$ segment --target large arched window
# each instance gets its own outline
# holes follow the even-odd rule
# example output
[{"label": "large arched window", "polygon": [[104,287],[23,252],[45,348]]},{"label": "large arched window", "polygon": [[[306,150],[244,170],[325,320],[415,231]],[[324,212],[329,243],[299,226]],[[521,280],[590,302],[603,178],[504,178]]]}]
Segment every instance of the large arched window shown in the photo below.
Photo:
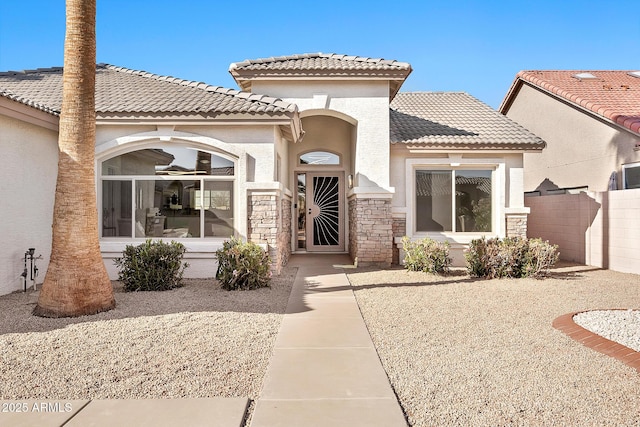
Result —
[{"label": "large arched window", "polygon": [[181,238],[203,238],[218,237],[227,238],[234,235],[234,202],[235,162],[217,153],[186,147],[140,149],[102,161],[100,181],[102,237],[139,238],[163,237],[172,239]]}]

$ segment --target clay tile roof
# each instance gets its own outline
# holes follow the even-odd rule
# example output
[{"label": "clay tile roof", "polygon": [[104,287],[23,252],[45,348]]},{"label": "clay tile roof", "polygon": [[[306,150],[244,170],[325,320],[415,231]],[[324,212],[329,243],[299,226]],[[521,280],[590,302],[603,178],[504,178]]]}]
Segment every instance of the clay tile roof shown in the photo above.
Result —
[{"label": "clay tile roof", "polygon": [[382,78],[391,80],[396,82],[392,95],[396,93],[398,88],[412,71],[410,63],[374,58],[328,53],[308,53],[256,59],[248,59],[241,62],[232,63],[228,70],[242,89],[249,90],[251,80],[258,78],[303,78],[318,77],[369,78]]},{"label": "clay tile roof", "polygon": [[[138,71],[106,64],[99,64],[96,68],[96,110],[99,116],[106,117],[117,114],[140,115],[197,115],[214,116],[220,114],[242,113],[276,115],[289,115],[297,110],[297,106],[279,99],[262,96],[167,76],[161,76],[142,71]],[[60,113],[62,98],[62,68],[50,68],[15,72],[0,72],[0,95],[56,114]]]},{"label": "clay tile roof", "polygon": [[56,110],[45,105],[40,104],[29,99],[16,95],[9,91],[2,89],[0,92],[0,96],[29,106],[34,108],[45,112],[54,116],[59,116],[60,113],[59,110]]},{"label": "clay tile roof", "polygon": [[521,71],[517,76],[515,81],[501,106],[500,111],[506,112],[515,93],[515,87],[519,81],[527,82],[532,85],[613,122],[636,133],[640,133],[640,77],[631,75],[639,71],[571,70],[561,71]]},{"label": "clay tile roof", "polygon": [[404,93],[400,92],[390,104],[390,140],[392,144],[418,145],[427,148],[479,148],[517,150],[542,150],[545,146],[545,142],[513,121],[467,93],[459,92],[420,92]]},{"label": "clay tile roof", "polygon": [[247,60],[231,64],[230,71],[254,70],[278,72],[313,71],[321,71],[330,70],[337,74],[339,72],[348,73],[358,72],[370,74],[371,72],[386,71],[411,71],[410,64],[393,60],[386,60],[379,58],[373,58],[335,54],[315,53],[302,54],[276,57]]}]

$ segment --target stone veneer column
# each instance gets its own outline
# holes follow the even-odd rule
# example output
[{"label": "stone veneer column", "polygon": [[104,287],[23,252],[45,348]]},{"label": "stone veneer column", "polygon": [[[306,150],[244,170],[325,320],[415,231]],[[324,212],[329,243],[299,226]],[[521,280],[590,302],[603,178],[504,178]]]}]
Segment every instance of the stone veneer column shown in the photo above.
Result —
[{"label": "stone veneer column", "polygon": [[527,238],[527,214],[506,214],[506,237],[518,237]]},{"label": "stone veneer column", "polygon": [[393,249],[393,237],[391,203],[391,197],[374,198],[352,195],[349,199],[349,253],[356,266],[376,265],[386,267],[391,266]]},{"label": "stone veneer column", "polygon": [[282,196],[279,191],[257,191],[253,190],[248,193],[247,214],[247,222],[248,240],[257,244],[266,244],[272,263],[272,270],[274,274],[279,274],[282,268],[288,261],[291,251],[291,201],[289,197]]}]

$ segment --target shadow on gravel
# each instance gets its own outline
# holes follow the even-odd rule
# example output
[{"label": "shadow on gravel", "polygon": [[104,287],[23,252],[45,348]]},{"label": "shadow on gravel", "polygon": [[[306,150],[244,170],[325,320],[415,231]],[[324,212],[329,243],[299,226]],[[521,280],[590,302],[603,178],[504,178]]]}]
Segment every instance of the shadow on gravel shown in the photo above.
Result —
[{"label": "shadow on gravel", "polygon": [[603,270],[602,268],[596,267],[591,267],[579,266],[582,267],[586,267],[578,270],[572,271],[566,271],[553,269],[544,277],[548,278],[552,278],[562,280],[576,280],[585,277],[583,273]]},{"label": "shadow on gravel", "polygon": [[[485,279],[479,278],[466,277],[455,280],[440,280],[420,282],[392,283],[363,284],[353,285],[349,288],[355,292],[362,290],[381,288],[391,288],[414,287],[421,287],[447,285],[465,283],[472,283],[485,281]],[[439,276],[442,277],[449,277],[447,276]]]}]

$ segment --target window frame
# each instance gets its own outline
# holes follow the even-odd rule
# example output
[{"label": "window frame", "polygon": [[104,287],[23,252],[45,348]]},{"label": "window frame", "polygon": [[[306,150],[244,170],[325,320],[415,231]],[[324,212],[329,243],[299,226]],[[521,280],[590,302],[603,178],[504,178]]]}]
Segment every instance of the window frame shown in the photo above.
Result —
[{"label": "window frame", "polygon": [[[457,173],[466,171],[481,172],[489,172],[489,177],[491,184],[491,192],[489,195],[491,202],[491,211],[490,230],[480,231],[468,231],[478,233],[492,233],[494,224],[493,217],[493,169],[487,168],[482,168],[453,167],[449,168],[416,168],[414,171],[414,189],[418,186],[417,182],[419,173],[439,173],[446,172],[445,176],[448,175],[449,179],[450,192],[448,196],[450,202],[447,211],[449,214],[448,222],[450,229],[441,230],[442,233],[469,233],[464,230],[464,225],[460,225],[462,229],[458,230],[458,221],[460,217],[458,213],[458,192],[461,191],[458,186],[457,178],[461,175]],[[429,230],[417,230],[417,224],[419,219],[418,208],[418,193],[414,190],[414,200],[415,207],[413,211],[416,219],[416,233],[432,233],[441,231]]]},{"label": "window frame", "polygon": [[[462,243],[468,243],[475,238],[486,237],[495,237],[503,234],[504,230],[505,207],[505,160],[497,158],[460,158],[456,157],[450,158],[410,158],[405,160],[406,218],[406,231],[410,238],[421,238],[428,237],[438,240],[447,240]],[[490,170],[492,191],[491,198],[491,232],[483,232],[439,231],[417,231],[416,175],[417,170],[449,171],[458,170]],[[455,209],[455,197],[452,197],[452,208]]]},{"label": "window frame", "polygon": [[[120,241],[135,242],[149,239],[160,240],[165,237],[135,237],[135,230],[134,221],[137,201],[136,186],[137,181],[200,181],[203,190],[206,182],[232,182],[232,193],[233,225],[234,235],[238,235],[238,214],[239,204],[238,181],[238,160],[233,156],[219,151],[211,147],[203,147],[198,145],[184,144],[167,145],[159,143],[157,144],[132,147],[127,150],[115,152],[108,156],[103,156],[96,160],[96,192],[98,213],[103,211],[103,181],[127,181],[131,184],[132,228],[130,236],[104,236],[103,215],[99,213],[99,239],[103,242],[115,242]],[[234,166],[233,175],[203,175],[199,174],[185,175],[173,175],[169,174],[163,175],[103,175],[103,163],[116,157],[151,148],[165,149],[176,148],[188,148],[207,152],[232,162]],[[231,236],[204,236],[205,218],[204,209],[200,209],[199,219],[200,237],[173,237],[170,239],[185,242],[212,241],[226,241]],[[204,197],[203,191],[200,197]]]},{"label": "window frame", "polygon": [[638,187],[627,187],[627,169],[631,169],[640,168],[640,162],[632,162],[634,163],[623,164],[622,167],[622,189],[626,190],[629,189],[636,189],[640,188],[640,186]]}]

